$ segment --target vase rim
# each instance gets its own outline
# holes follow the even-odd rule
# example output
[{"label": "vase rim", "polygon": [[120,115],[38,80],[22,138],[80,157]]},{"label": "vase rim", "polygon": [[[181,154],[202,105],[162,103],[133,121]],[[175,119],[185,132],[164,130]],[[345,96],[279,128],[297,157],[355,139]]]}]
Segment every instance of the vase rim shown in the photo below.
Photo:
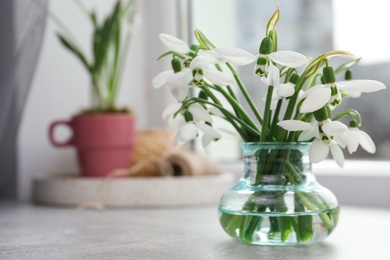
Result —
[{"label": "vase rim", "polygon": [[288,146],[303,147],[307,147],[311,145],[311,142],[243,142],[242,144],[241,142],[241,147],[260,147],[258,146],[267,147],[275,147]]}]

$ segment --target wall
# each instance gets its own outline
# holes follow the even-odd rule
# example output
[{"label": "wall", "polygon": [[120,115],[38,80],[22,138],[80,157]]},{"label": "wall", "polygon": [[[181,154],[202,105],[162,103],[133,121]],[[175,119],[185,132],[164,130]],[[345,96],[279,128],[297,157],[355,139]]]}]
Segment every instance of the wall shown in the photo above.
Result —
[{"label": "wall", "polygon": [[[49,124],[53,121],[59,119],[67,119],[89,105],[89,81],[87,73],[76,58],[62,47],[55,36],[55,26],[49,21],[46,30],[41,53],[27,102],[18,136],[18,195],[21,200],[30,200],[32,178],[39,176],[62,173],[72,173],[78,171],[75,151],[72,147],[60,149],[54,148],[49,142],[47,135]],[[150,82],[153,76],[163,69],[166,64],[162,63],[156,64],[155,59],[163,51],[158,39],[158,33],[163,32],[175,34],[175,15],[170,14],[175,11],[175,0],[161,2],[157,0],[149,0],[140,2],[140,19],[135,30],[134,39],[130,48],[129,56],[122,83],[119,99],[119,104],[131,106],[136,115],[138,128],[157,127],[163,126],[160,113],[169,98],[164,92],[153,90],[150,86]],[[49,9],[62,19],[79,40],[84,49],[88,49],[89,45],[91,25],[84,15],[72,1],[51,1]],[[109,12],[114,1],[94,0],[83,0],[86,6],[95,8],[104,13]],[[58,129],[56,135],[59,140],[65,140],[70,134],[68,129]]]}]

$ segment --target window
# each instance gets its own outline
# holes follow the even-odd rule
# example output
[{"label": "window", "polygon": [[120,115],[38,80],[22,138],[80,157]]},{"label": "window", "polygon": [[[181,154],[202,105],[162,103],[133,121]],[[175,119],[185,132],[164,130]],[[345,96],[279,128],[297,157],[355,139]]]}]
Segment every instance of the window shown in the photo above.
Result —
[{"label": "window", "polygon": [[[386,34],[385,25],[390,17],[385,13],[388,9],[383,6],[383,1],[375,0],[368,3],[361,1],[339,1],[321,0],[317,1],[303,0],[280,0],[281,18],[277,25],[279,40],[279,50],[287,49],[297,51],[314,58],[324,52],[336,49],[348,50],[364,57],[362,61],[353,71],[356,79],[372,79],[381,81],[390,86],[390,77],[387,71],[390,67],[389,61],[390,57],[390,37]],[[237,0],[216,0],[211,2],[206,0],[192,1],[193,9],[193,27],[201,30],[218,46],[234,46],[254,53],[258,51],[259,43],[265,35],[265,26],[275,9],[275,1]],[[359,99],[344,99],[339,109],[355,108],[362,114],[363,120],[362,130],[366,131],[373,139],[377,147],[376,155],[371,155],[360,149],[354,154],[352,158],[390,159],[390,133],[385,130],[390,128],[390,120],[386,114],[387,109],[383,108],[390,97],[386,90],[375,93],[365,94]],[[240,74],[251,96],[262,111],[263,99],[266,88],[262,87],[257,77],[253,77],[253,64],[245,67],[240,67]],[[234,157],[238,155],[235,151],[229,155],[223,142],[217,142],[212,151],[219,153],[221,158]],[[342,58],[335,58],[334,64],[346,61]]]}]

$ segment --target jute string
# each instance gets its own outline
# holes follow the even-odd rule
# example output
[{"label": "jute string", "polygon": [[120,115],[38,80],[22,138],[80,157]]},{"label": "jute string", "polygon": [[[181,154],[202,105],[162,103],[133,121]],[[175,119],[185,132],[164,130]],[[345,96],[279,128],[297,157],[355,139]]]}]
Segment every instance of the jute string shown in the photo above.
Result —
[{"label": "jute string", "polygon": [[166,156],[150,156],[150,157],[139,162],[132,166],[128,169],[118,169],[111,172],[103,178],[98,187],[95,194],[95,200],[93,201],[82,203],[76,206],[76,210],[94,209],[102,212],[105,208],[103,197],[105,189],[110,180],[116,177],[130,177],[136,174],[143,169],[148,165],[153,164],[157,164],[159,169],[162,176],[174,176],[174,171],[173,167],[166,158]]}]

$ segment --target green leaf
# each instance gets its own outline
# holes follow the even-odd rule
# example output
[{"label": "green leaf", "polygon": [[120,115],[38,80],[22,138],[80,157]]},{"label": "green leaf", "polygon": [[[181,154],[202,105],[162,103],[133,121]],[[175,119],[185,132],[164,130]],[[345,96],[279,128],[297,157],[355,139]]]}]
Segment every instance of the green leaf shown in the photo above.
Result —
[{"label": "green leaf", "polygon": [[340,73],[340,72],[348,70],[357,64],[359,64],[357,63],[361,60],[361,56],[360,58],[357,58],[346,62],[338,67],[335,71],[336,74]]},{"label": "green leaf", "polygon": [[207,37],[198,29],[197,28],[194,32],[194,34],[199,43],[201,48],[208,49],[214,49],[215,47]]},{"label": "green leaf", "polygon": [[279,19],[280,15],[280,12],[278,4],[276,7],[276,10],[271,17],[267,24],[266,29],[266,36],[269,36],[270,32],[275,30],[275,27]]},{"label": "green leaf", "polygon": [[91,68],[83,52],[78,48],[76,46],[74,43],[67,39],[65,37],[58,33],[57,36],[62,44],[70,51],[78,57],[84,66],[85,66],[88,71],[91,71]]},{"label": "green leaf", "polygon": [[335,50],[337,51],[331,51],[323,54],[319,56],[310,63],[306,68],[304,72],[304,76],[307,78],[315,74],[322,65],[325,60],[331,57],[343,55],[352,55],[352,53],[345,51],[339,51]]}]

